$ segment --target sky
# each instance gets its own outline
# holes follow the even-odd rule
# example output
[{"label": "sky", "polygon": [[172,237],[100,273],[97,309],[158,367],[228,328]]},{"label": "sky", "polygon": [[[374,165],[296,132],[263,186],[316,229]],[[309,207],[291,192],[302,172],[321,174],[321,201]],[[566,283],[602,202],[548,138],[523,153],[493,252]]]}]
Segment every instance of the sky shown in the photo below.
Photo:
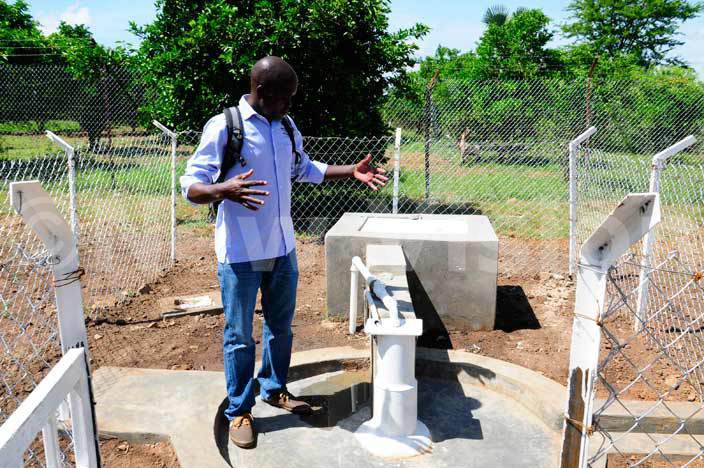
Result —
[{"label": "sky", "polygon": [[[540,8],[558,25],[568,19],[567,0],[536,0],[532,2],[511,0],[478,1],[474,0],[392,0],[390,23],[392,29],[410,26],[417,22],[423,22],[431,27],[431,31],[420,43],[419,56],[432,54],[439,44],[465,51],[474,48],[484,29],[481,19],[485,10],[492,5],[501,4],[512,10],[521,6]],[[154,19],[155,11],[152,0],[29,0],[31,12],[47,33],[55,30],[61,20],[71,24],[84,24],[90,27],[97,41],[106,45],[115,45],[118,41],[136,42],[136,38],[127,31],[129,21],[133,20],[139,24],[148,23]],[[704,17],[698,17],[681,27],[683,45],[672,52],[682,58],[697,70],[700,77],[704,77]],[[569,42],[558,35],[551,45],[562,45]]]}]

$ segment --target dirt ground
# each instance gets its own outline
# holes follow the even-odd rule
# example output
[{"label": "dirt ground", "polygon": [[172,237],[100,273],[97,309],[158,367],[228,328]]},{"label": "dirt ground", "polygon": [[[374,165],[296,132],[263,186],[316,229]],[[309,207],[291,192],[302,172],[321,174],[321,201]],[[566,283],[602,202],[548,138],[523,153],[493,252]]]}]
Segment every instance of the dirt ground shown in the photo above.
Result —
[{"label": "dirt ground", "polygon": [[[88,323],[89,339],[95,365],[126,366],[174,369],[222,370],[222,344],[223,316],[194,316],[165,320],[159,319],[158,300],[163,297],[208,292],[218,289],[212,241],[207,232],[189,232],[179,241],[179,263],[159,280],[142,288],[140,293]],[[523,365],[559,382],[564,382],[567,374],[571,323],[572,289],[570,280],[557,273],[545,273],[526,278],[500,276],[499,282],[497,331],[474,332],[460,328],[447,328],[452,348],[470,351]],[[294,351],[346,345],[362,348],[369,344],[362,332],[352,337],[346,334],[347,323],[325,320],[325,288],[324,245],[317,240],[297,240],[300,275],[296,316],[294,320]],[[255,340],[261,336],[262,317],[260,313],[255,315]]]},{"label": "dirt ground", "polygon": [[[179,242],[179,262],[173,269],[135,294],[126,291],[128,298],[122,305],[108,309],[88,323],[88,333],[94,365],[194,370],[223,370],[222,351],[223,315],[197,315],[165,320],[159,318],[158,300],[163,297],[211,292],[219,288],[216,273],[216,265],[209,228],[182,232]],[[499,274],[496,329],[492,331],[472,331],[459,327],[448,327],[446,339],[437,345],[467,351],[511,362],[531,369],[564,385],[567,379],[574,301],[574,282],[558,271],[559,261],[554,266],[545,262],[545,272],[526,274]],[[368,346],[368,341],[362,332],[350,337],[346,332],[347,322],[326,321],[324,246],[319,240],[297,240],[300,275],[296,314],[294,321],[294,351],[345,345],[361,348]],[[621,397],[635,399],[656,399],[656,394],[664,392],[677,376],[676,372],[663,361],[650,368],[647,376],[629,387]],[[505,252],[537,252],[540,248],[556,250],[560,247],[553,241],[525,241],[508,238],[501,240]],[[635,377],[629,370],[630,364],[619,356],[605,369],[610,381],[625,385]],[[632,342],[623,351],[623,356],[646,365],[648,357],[647,347],[638,342]],[[698,397],[691,386],[684,384],[670,391],[666,399],[695,401]],[[263,320],[260,312],[255,315],[255,339],[259,345]],[[610,342],[602,339],[602,355],[611,351]],[[605,398],[609,392],[598,384],[598,397]],[[501,262],[511,262],[511,258],[503,258]]]},{"label": "dirt ground", "polygon": [[111,468],[177,468],[179,465],[176,455],[171,445],[167,442],[159,442],[135,444],[115,439],[101,441],[100,449],[103,466]]}]

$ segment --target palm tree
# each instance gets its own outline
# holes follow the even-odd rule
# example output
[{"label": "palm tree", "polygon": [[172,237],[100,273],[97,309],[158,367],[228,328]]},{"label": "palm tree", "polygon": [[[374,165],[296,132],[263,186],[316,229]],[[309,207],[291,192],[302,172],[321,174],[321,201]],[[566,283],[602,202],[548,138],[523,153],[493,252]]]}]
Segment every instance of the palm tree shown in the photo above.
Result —
[{"label": "palm tree", "polygon": [[490,7],[485,11],[482,21],[487,25],[496,25],[501,26],[505,24],[508,20],[510,16],[510,12],[508,8],[503,5],[498,4]]}]

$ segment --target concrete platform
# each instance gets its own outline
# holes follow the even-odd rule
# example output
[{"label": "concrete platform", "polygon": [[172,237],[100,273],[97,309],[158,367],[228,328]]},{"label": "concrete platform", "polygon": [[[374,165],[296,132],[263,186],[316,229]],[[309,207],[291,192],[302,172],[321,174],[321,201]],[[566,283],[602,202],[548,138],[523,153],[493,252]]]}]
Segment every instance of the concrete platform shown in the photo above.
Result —
[{"label": "concrete platform", "polygon": [[[498,265],[498,239],[487,216],[433,215],[401,215],[358,213],[345,213],[325,236],[327,296],[327,314],[334,317],[346,316],[349,311],[349,267],[353,255],[363,258],[367,244],[401,245],[409,267],[409,283],[417,315],[429,322],[437,316],[446,324],[457,323],[476,329],[493,329],[495,321],[496,285]],[[358,297],[358,316],[361,316],[362,293]]]},{"label": "concrete platform", "polygon": [[[370,416],[369,390],[359,383],[368,375],[364,372],[344,372],[353,362],[362,363],[369,351],[337,348],[311,351],[294,356],[291,391],[323,402],[327,409],[310,418],[300,418],[259,402],[254,410],[255,421],[260,431],[257,448],[243,451],[228,442],[225,422],[221,416],[225,395],[223,374],[216,372],[151,370],[100,367],[94,375],[97,420],[100,432],[114,434],[127,439],[138,439],[146,434],[170,438],[182,467],[274,467],[287,466],[393,467],[554,466],[559,453],[559,431],[554,427],[562,406],[549,403],[564,388],[530,371],[498,361],[458,352],[419,352],[419,415],[430,429],[434,445],[432,453],[407,460],[391,462],[369,456],[353,436],[353,431]],[[510,397],[515,391],[524,397],[517,399]]]}]

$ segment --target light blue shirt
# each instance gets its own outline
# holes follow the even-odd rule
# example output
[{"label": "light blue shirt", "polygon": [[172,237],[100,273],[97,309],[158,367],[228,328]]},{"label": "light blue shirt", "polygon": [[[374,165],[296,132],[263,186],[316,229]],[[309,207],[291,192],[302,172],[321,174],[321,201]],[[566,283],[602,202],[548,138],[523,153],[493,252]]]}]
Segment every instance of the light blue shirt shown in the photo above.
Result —
[{"label": "light blue shirt", "polygon": [[[238,101],[243,122],[244,138],[241,154],[246,163],[244,167],[237,163],[226,175],[227,179],[254,169],[254,173],[249,179],[267,181],[268,185],[251,188],[269,191],[269,196],[256,196],[266,203],[257,211],[253,211],[235,202],[224,200],[218,209],[215,231],[215,248],[219,263],[234,263],[274,258],[288,254],[295,248],[294,232],[291,214],[291,179],[301,182],[322,183],[328,164],[311,160],[303,150],[303,138],[294,123],[294,140],[301,157],[300,165],[296,165],[290,138],[280,120],[269,121],[253,109],[248,103],[246,94]],[[226,120],[222,113],[211,118],[205,125],[198,148],[188,161],[185,173],[180,179],[183,195],[188,201],[188,191],[193,183],[213,184],[218,178],[227,138]]]}]

